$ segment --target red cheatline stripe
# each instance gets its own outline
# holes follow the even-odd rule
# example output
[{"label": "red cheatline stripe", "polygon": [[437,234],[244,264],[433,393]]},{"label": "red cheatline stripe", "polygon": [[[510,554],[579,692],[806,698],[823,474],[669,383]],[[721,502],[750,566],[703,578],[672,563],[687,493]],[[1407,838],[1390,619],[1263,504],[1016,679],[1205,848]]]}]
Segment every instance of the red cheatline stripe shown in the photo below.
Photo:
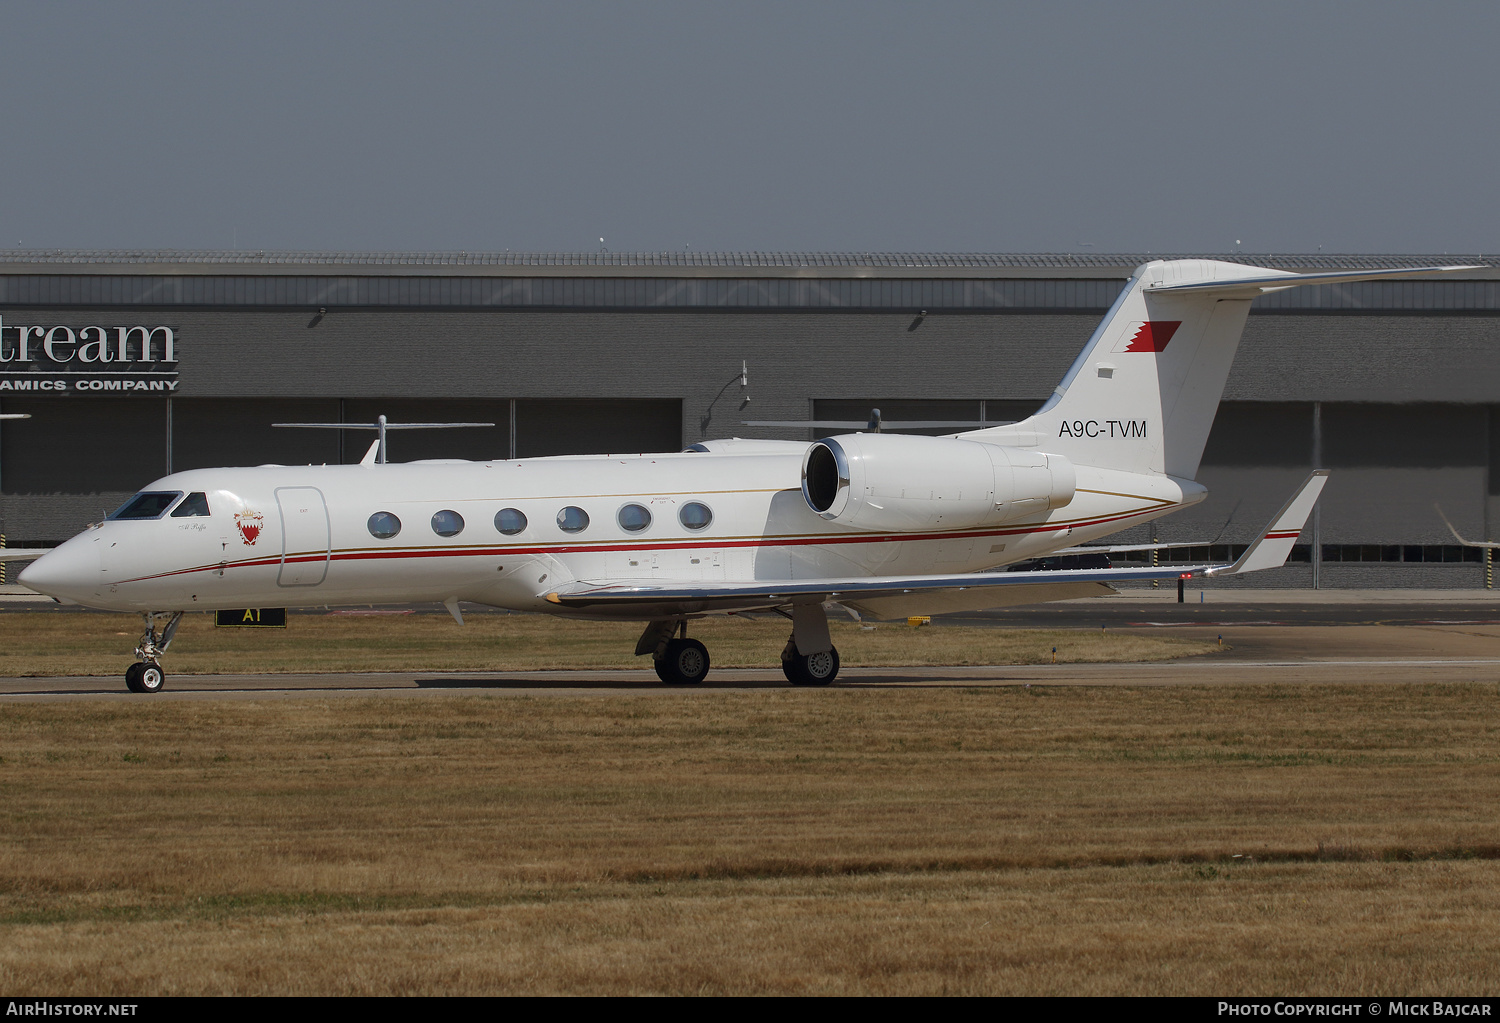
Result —
[{"label": "red cheatline stripe", "polygon": [[707,538],[670,542],[626,544],[537,545],[531,546],[417,549],[413,550],[318,552],[294,555],[290,557],[268,557],[221,564],[217,563],[125,580],[129,583],[196,573],[242,568],[327,561],[351,561],[422,558],[556,554],[591,552],[651,551],[888,543],[920,540],[971,539],[1057,532],[1068,527],[1079,528],[1119,521],[1152,513],[1159,509],[1143,510],[1061,525],[975,531],[884,535],[842,534],[829,536],[773,537],[713,542]]},{"label": "red cheatline stripe", "polygon": [[1264,539],[1276,539],[1295,538],[1300,535],[1301,529],[1294,531],[1284,531],[1267,533]]}]

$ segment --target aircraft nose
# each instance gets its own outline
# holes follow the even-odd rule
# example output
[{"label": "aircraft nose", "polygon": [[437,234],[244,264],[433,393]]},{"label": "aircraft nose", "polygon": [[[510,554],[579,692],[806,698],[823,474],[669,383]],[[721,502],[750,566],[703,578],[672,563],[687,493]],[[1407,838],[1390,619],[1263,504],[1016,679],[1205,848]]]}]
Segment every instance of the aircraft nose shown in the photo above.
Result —
[{"label": "aircraft nose", "polygon": [[82,543],[71,540],[32,562],[20,573],[18,580],[22,585],[45,595],[76,600],[82,595],[94,593],[98,588],[100,573],[100,561],[92,540]]}]

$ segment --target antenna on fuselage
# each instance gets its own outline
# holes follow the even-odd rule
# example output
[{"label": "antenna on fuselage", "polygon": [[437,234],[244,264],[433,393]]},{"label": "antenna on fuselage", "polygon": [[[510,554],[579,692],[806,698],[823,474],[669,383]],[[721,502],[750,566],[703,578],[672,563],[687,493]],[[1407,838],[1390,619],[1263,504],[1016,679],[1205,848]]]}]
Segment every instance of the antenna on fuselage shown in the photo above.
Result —
[{"label": "antenna on fuselage", "polygon": [[421,429],[467,428],[495,427],[496,423],[460,422],[438,423],[390,423],[384,415],[379,415],[374,423],[272,423],[273,428],[307,428],[353,430],[373,429],[377,431],[377,439],[375,443],[375,464],[383,464],[387,463],[387,452],[386,435],[388,430]]}]

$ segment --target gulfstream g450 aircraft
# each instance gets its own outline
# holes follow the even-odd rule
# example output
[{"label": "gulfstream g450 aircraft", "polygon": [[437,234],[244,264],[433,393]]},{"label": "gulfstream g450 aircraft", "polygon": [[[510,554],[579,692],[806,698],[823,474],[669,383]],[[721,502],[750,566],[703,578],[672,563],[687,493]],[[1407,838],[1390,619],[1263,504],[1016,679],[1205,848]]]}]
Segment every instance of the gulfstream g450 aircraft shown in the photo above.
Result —
[{"label": "gulfstream g450 aircraft", "polygon": [[1234,564],[1013,573],[987,571],[1045,555],[1169,514],[1207,496],[1195,474],[1253,297],[1288,287],[1437,274],[1466,267],[1298,274],[1207,260],[1152,261],[1140,267],[1045,405],[1027,421],[941,437],[858,433],[812,442],[720,440],[677,453],[388,464],[372,452],[361,465],[202,469],[159,478],[109,517],[40,557],[19,578],[38,592],[102,609],[142,612],[147,626],[126,679],[133,691],[157,691],[165,679],[159,663],[185,610],[441,601],[460,622],[459,601],[581,618],[638,620],[647,623],[636,648],[668,683],[699,683],[710,669],[707,649],[687,635],[690,621],[709,614],[776,610],[792,621],[782,667],[794,685],[832,682],[840,665],[827,628],[825,605],[834,603],[877,618],[985,608],[1108,593],[1113,581],[1239,574],[1282,564],[1326,479],[1317,472]]}]

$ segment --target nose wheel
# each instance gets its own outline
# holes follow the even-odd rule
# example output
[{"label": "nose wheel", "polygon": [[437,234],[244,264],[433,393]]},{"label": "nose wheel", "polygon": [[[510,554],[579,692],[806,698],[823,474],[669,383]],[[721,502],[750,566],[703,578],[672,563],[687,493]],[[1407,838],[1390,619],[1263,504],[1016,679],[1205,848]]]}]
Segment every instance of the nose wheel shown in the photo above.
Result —
[{"label": "nose wheel", "polygon": [[131,692],[142,693],[156,693],[164,687],[165,674],[159,665],[153,662],[136,662],[127,669],[125,676],[127,687]]},{"label": "nose wheel", "polygon": [[[158,662],[170,645],[180,623],[183,612],[144,612],[145,630],[135,652],[139,660],[128,668],[125,674],[126,685],[131,692],[147,694],[159,692],[165,684],[165,674]],[[167,618],[165,626],[158,633],[156,626],[158,619]]]}]

